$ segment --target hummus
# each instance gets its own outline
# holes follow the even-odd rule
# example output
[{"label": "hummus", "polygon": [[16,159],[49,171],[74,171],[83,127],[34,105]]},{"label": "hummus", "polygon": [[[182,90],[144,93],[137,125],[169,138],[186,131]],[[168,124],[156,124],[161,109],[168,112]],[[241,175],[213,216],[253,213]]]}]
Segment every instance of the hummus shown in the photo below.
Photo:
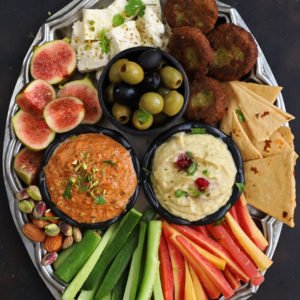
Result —
[{"label": "hummus", "polygon": [[79,223],[95,223],[109,220],[119,215],[125,208],[137,185],[137,179],[130,153],[119,143],[107,136],[100,134],[89,133],[71,137],[60,145],[58,147],[52,155],[44,169],[47,187],[51,199],[61,211]]},{"label": "hummus", "polygon": [[[190,221],[194,221],[199,220],[215,212],[224,205],[229,199],[231,195],[237,171],[233,158],[226,144],[220,139],[208,134],[194,134],[178,133],[156,149],[152,163],[151,183],[157,198],[161,205],[172,214]],[[189,168],[181,169],[178,166],[179,157],[188,157]],[[206,186],[198,185],[204,182]]]}]

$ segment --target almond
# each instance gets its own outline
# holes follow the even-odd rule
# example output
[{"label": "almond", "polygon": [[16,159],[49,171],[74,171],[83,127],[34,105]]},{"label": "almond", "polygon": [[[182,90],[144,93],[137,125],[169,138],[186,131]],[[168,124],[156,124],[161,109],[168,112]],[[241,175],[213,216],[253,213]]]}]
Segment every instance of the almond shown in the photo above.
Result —
[{"label": "almond", "polygon": [[61,234],[59,234],[55,236],[47,236],[44,243],[44,247],[46,251],[51,252],[56,252],[60,250],[61,250],[63,243],[63,235]]},{"label": "almond", "polygon": [[38,227],[35,225],[31,223],[28,223],[24,225],[22,229],[24,235],[29,239],[36,242],[42,242],[45,240],[46,236],[46,235],[43,230]]},{"label": "almond", "polygon": [[44,226],[46,226],[50,223],[48,221],[39,219],[34,219],[33,217],[32,223],[38,227],[42,229],[46,227]]}]

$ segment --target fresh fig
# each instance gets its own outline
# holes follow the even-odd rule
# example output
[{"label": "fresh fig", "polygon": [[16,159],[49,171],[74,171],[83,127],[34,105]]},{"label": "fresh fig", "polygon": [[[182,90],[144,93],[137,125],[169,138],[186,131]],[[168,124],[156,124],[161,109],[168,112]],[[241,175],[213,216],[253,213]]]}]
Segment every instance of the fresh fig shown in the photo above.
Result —
[{"label": "fresh fig", "polygon": [[72,81],[67,83],[62,87],[58,93],[58,97],[64,97],[68,96],[75,97],[81,100],[84,104],[86,113],[82,123],[87,124],[93,124],[97,123],[100,119],[102,115],[102,110],[99,103],[97,90],[89,78],[85,77],[84,79],[80,80]]},{"label": "fresh fig", "polygon": [[53,41],[47,42],[42,45],[35,48],[33,54],[31,62],[30,70],[31,74],[34,79],[41,79],[46,81],[51,84],[56,84],[61,82],[65,79],[69,77],[74,71],[76,67],[76,52],[70,44],[63,40],[55,40]]},{"label": "fresh fig", "polygon": [[61,97],[63,98],[58,98],[50,102],[45,106],[44,111],[44,117],[46,122],[50,128],[54,131],[58,133],[63,133],[69,131],[73,129],[80,124],[83,119],[85,115],[85,110],[83,102],[77,98],[73,97]]},{"label": "fresh fig", "polygon": [[46,148],[53,140],[55,136],[55,132],[50,129],[47,124],[43,119],[39,119],[26,112],[19,110],[12,118],[12,122],[14,130],[17,136],[22,143],[31,149],[38,151]]},{"label": "fresh fig", "polygon": [[36,152],[38,151],[33,151],[26,147],[21,150],[21,151],[17,153],[14,159],[14,166],[13,164],[14,169],[17,174],[22,180],[26,185],[31,185],[35,183],[36,183],[37,176],[43,156],[43,152],[42,151]]},{"label": "fresh fig", "polygon": [[43,118],[43,110],[46,104],[55,98],[56,94],[54,88],[47,82],[43,80],[38,79],[31,82],[26,86],[21,91],[16,97],[16,102],[20,108],[24,111],[29,113],[34,116],[39,118]]}]

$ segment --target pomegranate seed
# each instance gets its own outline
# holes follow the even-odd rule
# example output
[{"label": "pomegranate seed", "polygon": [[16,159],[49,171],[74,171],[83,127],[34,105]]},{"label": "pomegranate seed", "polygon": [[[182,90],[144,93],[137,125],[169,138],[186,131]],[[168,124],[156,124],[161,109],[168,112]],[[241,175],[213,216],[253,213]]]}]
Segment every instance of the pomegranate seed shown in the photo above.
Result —
[{"label": "pomegranate seed", "polygon": [[185,170],[189,168],[189,167],[193,162],[191,158],[190,158],[185,154],[180,154],[178,157],[177,161],[175,163],[178,169],[183,170]]},{"label": "pomegranate seed", "polygon": [[195,183],[197,186],[199,190],[200,191],[204,191],[208,188],[209,184],[209,180],[208,182],[205,178],[197,178],[195,181]]}]

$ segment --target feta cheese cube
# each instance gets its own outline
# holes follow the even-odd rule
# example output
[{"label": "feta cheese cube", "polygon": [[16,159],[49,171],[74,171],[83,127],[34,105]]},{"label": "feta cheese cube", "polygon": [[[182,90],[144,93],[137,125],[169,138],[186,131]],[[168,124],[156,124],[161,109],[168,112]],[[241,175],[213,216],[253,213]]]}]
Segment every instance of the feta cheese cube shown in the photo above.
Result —
[{"label": "feta cheese cube", "polygon": [[84,39],[89,41],[98,40],[99,34],[102,30],[110,30],[112,27],[112,20],[113,16],[110,10],[108,9],[84,9],[83,12],[83,21]]},{"label": "feta cheese cube", "polygon": [[92,71],[97,70],[103,67],[107,64],[109,60],[109,56],[106,54],[102,53],[102,51],[99,42],[94,42],[90,43],[85,43],[79,44],[77,48],[78,70],[81,72],[88,72]]},{"label": "feta cheese cube", "polygon": [[83,22],[81,21],[77,21],[73,24],[72,29],[71,44],[74,49],[77,50],[78,45],[84,43],[84,37],[83,26]]},{"label": "feta cheese cube", "polygon": [[107,9],[109,10],[112,15],[113,16],[117,14],[121,14],[125,11],[125,7],[128,3],[128,1],[126,0],[115,0]]},{"label": "feta cheese cube", "polygon": [[108,33],[110,37],[111,41],[111,53],[114,55],[126,49],[133,47],[141,46],[142,44],[141,37],[139,31],[137,30],[136,23],[135,21],[129,21],[113,29]]},{"label": "feta cheese cube", "polygon": [[153,8],[152,9],[156,15],[159,19],[160,20],[162,20],[162,11],[161,7],[160,0],[142,0],[143,4],[147,7]]}]

